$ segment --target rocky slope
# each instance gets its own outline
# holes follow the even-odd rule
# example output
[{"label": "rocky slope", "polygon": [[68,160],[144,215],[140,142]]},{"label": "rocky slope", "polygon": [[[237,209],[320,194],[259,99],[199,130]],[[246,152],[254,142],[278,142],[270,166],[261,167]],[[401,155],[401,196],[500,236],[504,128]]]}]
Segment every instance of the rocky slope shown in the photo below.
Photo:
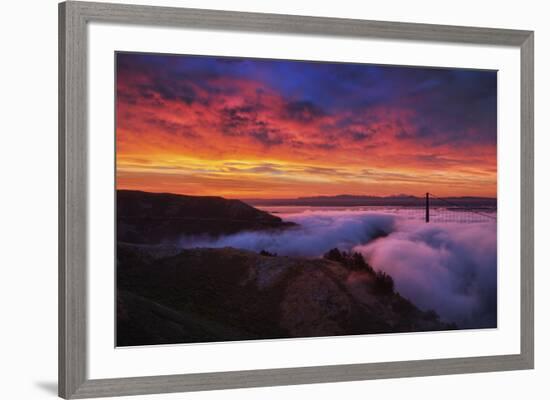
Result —
[{"label": "rocky slope", "polygon": [[275,256],[228,248],[218,249],[202,248],[183,250],[167,247],[153,247],[119,244],[117,251],[117,283],[118,287],[117,312],[117,346],[304,337],[454,329],[453,325],[442,323],[434,312],[424,312],[394,291],[391,277],[376,272],[361,259],[333,252],[323,259],[309,259]]}]

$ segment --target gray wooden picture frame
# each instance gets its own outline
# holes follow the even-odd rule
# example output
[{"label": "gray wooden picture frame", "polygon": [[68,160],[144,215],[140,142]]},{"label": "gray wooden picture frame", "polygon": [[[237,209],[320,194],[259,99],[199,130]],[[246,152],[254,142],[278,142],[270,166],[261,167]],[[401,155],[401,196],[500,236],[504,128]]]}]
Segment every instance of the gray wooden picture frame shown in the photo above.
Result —
[{"label": "gray wooden picture frame", "polygon": [[[300,384],[509,370],[530,369],[534,367],[534,106],[534,35],[532,31],[389,22],[191,9],[128,5],[71,1],[59,4],[59,395],[64,398],[81,398]],[[408,40],[510,46],[521,50],[521,353],[508,355],[325,366],[159,376],[148,376],[114,379],[89,379],[87,375],[87,175],[87,26],[88,22],[99,22],[279,33]]]}]

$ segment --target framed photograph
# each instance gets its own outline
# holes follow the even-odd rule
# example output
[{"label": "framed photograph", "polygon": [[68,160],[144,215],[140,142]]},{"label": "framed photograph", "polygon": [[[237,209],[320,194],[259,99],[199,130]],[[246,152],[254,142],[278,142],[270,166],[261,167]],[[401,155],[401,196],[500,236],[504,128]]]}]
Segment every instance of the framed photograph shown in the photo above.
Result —
[{"label": "framed photograph", "polygon": [[534,368],[533,275],[533,31],[526,31],[66,1],[59,7],[59,395],[65,399],[526,369]]}]

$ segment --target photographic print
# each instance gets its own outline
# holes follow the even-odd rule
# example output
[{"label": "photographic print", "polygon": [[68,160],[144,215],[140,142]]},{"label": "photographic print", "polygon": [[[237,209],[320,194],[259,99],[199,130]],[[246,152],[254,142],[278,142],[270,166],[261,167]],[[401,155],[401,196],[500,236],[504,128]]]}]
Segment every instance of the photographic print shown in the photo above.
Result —
[{"label": "photographic print", "polygon": [[129,346],[479,329],[497,328],[497,71],[310,61],[117,52],[115,56],[116,92],[116,346]]}]

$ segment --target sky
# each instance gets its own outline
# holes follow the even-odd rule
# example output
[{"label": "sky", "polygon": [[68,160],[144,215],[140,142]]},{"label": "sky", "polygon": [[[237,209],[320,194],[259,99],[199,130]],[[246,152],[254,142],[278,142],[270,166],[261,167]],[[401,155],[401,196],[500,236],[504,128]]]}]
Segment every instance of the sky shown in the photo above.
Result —
[{"label": "sky", "polygon": [[440,196],[479,196],[496,197],[497,71],[369,65],[361,64],[126,53],[116,53],[116,94],[117,188],[194,195],[210,195],[244,199],[291,198],[309,196],[345,194],[383,196],[407,194],[420,196],[427,192]]}]

